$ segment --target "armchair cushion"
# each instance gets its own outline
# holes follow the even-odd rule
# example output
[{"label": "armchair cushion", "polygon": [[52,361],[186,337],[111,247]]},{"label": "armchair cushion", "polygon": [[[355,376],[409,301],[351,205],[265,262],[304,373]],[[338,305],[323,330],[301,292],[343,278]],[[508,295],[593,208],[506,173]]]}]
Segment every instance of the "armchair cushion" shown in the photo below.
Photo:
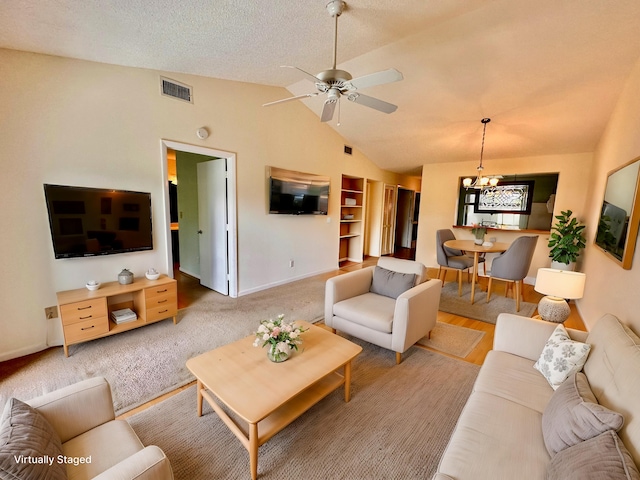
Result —
[{"label": "armchair cushion", "polygon": [[369,292],[395,299],[401,294],[413,287],[415,284],[416,278],[415,274],[397,272],[376,266],[373,275],[373,279]]},{"label": "armchair cushion", "polygon": [[353,323],[365,326],[374,330],[386,333],[391,333],[393,325],[395,305],[395,300],[389,297],[372,293],[367,293],[336,303],[333,307],[333,315],[347,319]]},{"label": "armchair cushion", "polygon": [[36,409],[12,397],[6,404],[0,423],[0,479],[46,478],[53,480],[62,480],[67,478],[65,464],[58,461],[58,456],[63,454],[61,441],[57,434],[49,423]]}]

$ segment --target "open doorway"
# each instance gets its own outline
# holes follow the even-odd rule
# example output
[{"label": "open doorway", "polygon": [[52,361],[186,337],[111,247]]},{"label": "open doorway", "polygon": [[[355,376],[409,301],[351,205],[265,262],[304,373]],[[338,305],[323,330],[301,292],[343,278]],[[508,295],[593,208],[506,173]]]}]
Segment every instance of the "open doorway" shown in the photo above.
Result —
[{"label": "open doorway", "polygon": [[199,280],[201,284],[222,294],[237,298],[237,239],[235,154],[218,150],[162,140],[163,163],[167,180],[165,208],[170,227],[167,231],[167,265],[175,265],[179,271]]}]

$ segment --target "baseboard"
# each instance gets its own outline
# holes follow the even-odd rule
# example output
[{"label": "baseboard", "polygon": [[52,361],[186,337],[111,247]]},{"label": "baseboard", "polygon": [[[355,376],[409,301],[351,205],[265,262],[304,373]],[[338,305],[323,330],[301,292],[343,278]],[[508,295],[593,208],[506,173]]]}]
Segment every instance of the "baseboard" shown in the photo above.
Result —
[{"label": "baseboard", "polygon": [[237,296],[242,296],[254,293],[290,283],[296,281],[315,276],[331,272],[335,272],[336,268],[331,268],[325,270],[314,272],[300,276],[290,278],[280,281],[271,283],[245,290],[239,291]]},{"label": "baseboard", "polygon": [[0,355],[0,362],[1,362],[28,355],[39,352],[50,347],[46,343],[38,344],[7,352],[2,352]]}]

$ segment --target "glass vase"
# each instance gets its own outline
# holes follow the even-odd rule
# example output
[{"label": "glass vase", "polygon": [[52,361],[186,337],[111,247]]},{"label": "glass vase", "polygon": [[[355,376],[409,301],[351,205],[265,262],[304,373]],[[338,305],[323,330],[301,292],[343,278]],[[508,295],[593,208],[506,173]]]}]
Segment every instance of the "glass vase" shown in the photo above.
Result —
[{"label": "glass vase", "polygon": [[279,363],[286,361],[289,357],[289,352],[284,352],[278,351],[276,345],[270,345],[267,351],[267,356],[272,362]]}]

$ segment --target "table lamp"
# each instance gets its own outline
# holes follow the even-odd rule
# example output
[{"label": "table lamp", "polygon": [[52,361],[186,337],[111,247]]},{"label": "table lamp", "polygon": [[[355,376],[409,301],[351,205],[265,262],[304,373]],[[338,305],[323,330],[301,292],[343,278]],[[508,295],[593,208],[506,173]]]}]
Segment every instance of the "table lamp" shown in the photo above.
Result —
[{"label": "table lamp", "polygon": [[537,275],[534,290],[545,295],[540,301],[538,305],[538,312],[541,318],[546,321],[558,323],[563,323],[570,316],[570,307],[565,299],[578,299],[583,297],[586,275],[583,273],[546,268],[542,268],[537,270]]}]

